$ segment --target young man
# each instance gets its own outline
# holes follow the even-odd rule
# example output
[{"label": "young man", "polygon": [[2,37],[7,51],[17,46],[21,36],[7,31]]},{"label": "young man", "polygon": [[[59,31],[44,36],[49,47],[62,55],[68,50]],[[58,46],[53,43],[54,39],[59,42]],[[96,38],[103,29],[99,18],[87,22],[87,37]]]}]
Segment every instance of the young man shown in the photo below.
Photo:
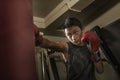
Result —
[{"label": "young man", "polygon": [[64,25],[64,31],[66,36],[69,41],[70,42],[53,42],[43,38],[37,35],[36,37],[36,41],[40,42],[40,46],[45,47],[43,48],[47,48],[54,49],[54,50],[63,52],[67,60],[67,66],[68,80],[96,80],[95,75],[95,70],[94,70],[95,68],[98,73],[102,73],[103,71],[103,64],[100,58],[99,51],[98,52],[99,48],[99,42],[97,38],[97,37],[94,32],[90,31],[87,32],[83,34],[82,26],[79,20],[73,17],[70,18],[67,18]]}]

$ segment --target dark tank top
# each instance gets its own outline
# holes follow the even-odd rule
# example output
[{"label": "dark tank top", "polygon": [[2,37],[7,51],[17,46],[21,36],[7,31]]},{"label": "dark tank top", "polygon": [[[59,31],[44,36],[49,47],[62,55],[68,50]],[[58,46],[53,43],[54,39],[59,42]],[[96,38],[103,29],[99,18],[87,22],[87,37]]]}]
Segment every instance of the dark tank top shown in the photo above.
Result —
[{"label": "dark tank top", "polygon": [[71,44],[73,43],[68,42],[69,47],[68,50],[68,56],[67,69],[68,73],[67,71],[68,75],[68,80],[96,80],[95,77],[94,66],[90,59],[90,55],[88,50],[86,46],[78,46]]}]

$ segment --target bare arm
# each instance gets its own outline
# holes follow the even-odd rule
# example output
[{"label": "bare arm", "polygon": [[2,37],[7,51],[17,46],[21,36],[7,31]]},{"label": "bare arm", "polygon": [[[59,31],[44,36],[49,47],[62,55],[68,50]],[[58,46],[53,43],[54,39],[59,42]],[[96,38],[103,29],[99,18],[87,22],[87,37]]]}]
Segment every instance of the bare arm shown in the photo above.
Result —
[{"label": "bare arm", "polygon": [[35,42],[38,42],[39,43],[41,47],[53,49],[57,51],[66,52],[67,50],[68,45],[67,44],[66,42],[54,42],[44,38],[39,34],[39,30],[37,26],[35,25],[33,25],[34,33],[35,38]]},{"label": "bare arm", "polygon": [[67,50],[68,45],[67,44],[66,42],[54,42],[47,39],[43,38],[43,40],[41,44],[41,47],[52,49],[56,50],[54,51],[66,52]]},{"label": "bare arm", "polygon": [[97,72],[100,74],[104,72],[104,66],[101,58],[100,56],[100,60],[98,62],[94,62],[95,67]]},{"label": "bare arm", "polygon": [[103,73],[104,72],[104,68],[103,63],[104,62],[100,61],[96,63],[94,63],[96,68],[96,71],[99,73]]}]

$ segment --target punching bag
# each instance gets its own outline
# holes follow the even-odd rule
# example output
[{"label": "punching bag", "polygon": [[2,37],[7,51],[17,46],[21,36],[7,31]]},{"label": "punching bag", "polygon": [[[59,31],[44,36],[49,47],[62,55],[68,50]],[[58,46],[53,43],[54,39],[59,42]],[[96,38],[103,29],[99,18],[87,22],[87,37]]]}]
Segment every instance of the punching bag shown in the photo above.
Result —
[{"label": "punching bag", "polygon": [[0,0],[0,80],[37,80],[37,76],[35,63],[35,59],[34,42],[34,37],[32,13],[32,0]]}]

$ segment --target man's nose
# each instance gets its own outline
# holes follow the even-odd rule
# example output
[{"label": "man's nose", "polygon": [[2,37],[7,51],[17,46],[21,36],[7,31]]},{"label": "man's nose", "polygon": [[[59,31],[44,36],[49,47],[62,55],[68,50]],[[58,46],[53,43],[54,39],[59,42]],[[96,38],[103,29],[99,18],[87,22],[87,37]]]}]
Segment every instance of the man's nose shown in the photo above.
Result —
[{"label": "man's nose", "polygon": [[72,40],[75,41],[76,39],[76,35],[72,35]]}]

